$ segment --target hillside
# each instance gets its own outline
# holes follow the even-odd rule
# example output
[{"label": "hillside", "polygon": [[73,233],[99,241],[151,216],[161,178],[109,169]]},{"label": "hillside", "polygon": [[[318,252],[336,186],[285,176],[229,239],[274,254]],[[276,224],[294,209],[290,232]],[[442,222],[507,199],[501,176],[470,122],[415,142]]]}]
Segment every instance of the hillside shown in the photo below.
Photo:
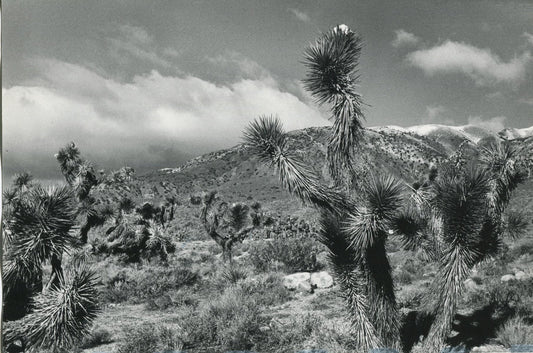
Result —
[{"label": "hillside", "polygon": [[[120,197],[129,196],[138,203],[146,201],[161,202],[169,195],[176,195],[182,205],[177,209],[177,219],[188,220],[182,222],[178,220],[176,226],[186,233],[199,231],[199,223],[194,221],[199,209],[190,204],[190,197],[209,190],[217,190],[227,202],[241,201],[249,203],[256,201],[260,202],[263,208],[275,217],[301,217],[313,223],[314,210],[304,206],[281,187],[276,172],[268,166],[264,166],[240,144],[231,148],[209,153],[195,158],[176,168],[166,168],[137,176],[130,182],[119,189],[107,187],[101,190],[106,202],[117,202]],[[397,127],[374,127],[365,129],[358,154],[359,160],[369,165],[375,173],[387,172],[411,183],[427,172],[430,163],[439,161],[453,153],[462,145],[467,149],[474,150],[478,147],[474,144],[482,139],[501,139],[498,135],[479,128],[471,127],[452,127],[441,125],[424,125],[405,129]],[[325,165],[325,159],[330,127],[313,127],[290,132],[290,146],[310,166],[321,175],[325,183],[329,182]],[[529,147],[529,151],[533,151],[533,137],[512,140],[513,143]]]}]

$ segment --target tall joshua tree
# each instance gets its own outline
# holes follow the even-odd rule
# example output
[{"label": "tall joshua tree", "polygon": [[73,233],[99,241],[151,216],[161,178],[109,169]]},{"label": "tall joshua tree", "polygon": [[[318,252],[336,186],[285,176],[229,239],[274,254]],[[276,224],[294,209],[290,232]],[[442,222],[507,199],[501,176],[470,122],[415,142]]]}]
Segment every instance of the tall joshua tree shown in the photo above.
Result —
[{"label": "tall joshua tree", "polygon": [[[396,347],[398,340],[398,325],[391,271],[384,245],[388,235],[387,227],[400,208],[400,185],[392,178],[370,177],[364,185],[362,197],[358,202],[350,198],[350,194],[321,184],[318,175],[304,165],[288,147],[287,137],[278,120],[266,117],[262,117],[251,124],[245,132],[245,142],[262,160],[275,166],[285,187],[304,201],[319,207],[322,211],[322,240],[329,249],[331,261],[343,288],[360,348],[366,350],[377,347]],[[361,49],[361,38],[345,25],[340,25],[321,36],[316,43],[306,50],[304,63],[309,71],[303,83],[320,104],[329,104],[332,113],[333,127],[327,150],[327,159],[330,173],[338,187],[352,185],[344,179],[351,179],[356,174],[354,152],[362,132],[362,100],[356,89],[358,81],[357,67]]]},{"label": "tall joshua tree", "polygon": [[[322,35],[305,53],[305,64],[309,70],[304,84],[320,104],[328,104],[331,108],[333,125],[327,151],[327,162],[335,187],[329,187],[320,183],[320,178],[289,149],[287,136],[278,120],[270,117],[261,117],[250,124],[244,134],[245,143],[262,161],[271,165],[278,171],[281,182],[290,192],[321,210],[322,225],[321,240],[330,250],[330,259],[348,305],[358,345],[364,351],[379,347],[399,347],[398,315],[390,266],[385,249],[385,242],[392,229],[401,234],[407,249],[423,247],[432,259],[439,259],[440,271],[434,287],[441,293],[435,309],[437,314],[431,330],[424,343],[425,352],[439,352],[450,329],[462,283],[472,266],[497,252],[504,224],[503,211],[513,189],[521,179],[520,172],[511,152],[503,148],[486,151],[479,165],[460,173],[451,167],[439,172],[432,168],[428,182],[417,188],[413,196],[405,203],[401,186],[393,177],[371,175],[353,183],[361,167],[354,156],[363,130],[362,100],[356,89],[358,60],[361,48],[361,39],[343,24]],[[352,199],[354,183],[361,189],[356,199]]]}]

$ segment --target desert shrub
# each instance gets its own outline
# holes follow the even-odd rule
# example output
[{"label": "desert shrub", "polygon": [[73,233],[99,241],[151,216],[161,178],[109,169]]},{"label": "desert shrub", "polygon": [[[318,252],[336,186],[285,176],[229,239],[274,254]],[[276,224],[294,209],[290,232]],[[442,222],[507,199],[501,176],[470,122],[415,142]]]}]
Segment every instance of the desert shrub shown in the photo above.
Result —
[{"label": "desert shrub", "polygon": [[413,276],[409,272],[404,269],[399,269],[396,273],[395,278],[399,284],[411,284],[413,280]]},{"label": "desert shrub", "polygon": [[146,323],[139,326],[129,327],[124,330],[125,339],[118,345],[117,350],[118,353],[143,353],[166,352],[171,352],[174,350],[182,348],[182,342],[177,336],[173,334],[171,330],[165,327]]},{"label": "desert shrub", "polygon": [[259,351],[270,350],[277,352],[292,352],[300,350],[305,341],[311,336],[321,322],[320,318],[315,315],[308,314],[296,316],[285,323],[270,323],[268,333],[263,338]]},{"label": "desert shrub", "polygon": [[510,258],[514,259],[526,254],[533,254],[533,243],[524,243],[526,244],[522,244],[511,250],[510,250],[509,254]]},{"label": "desert shrub", "polygon": [[276,239],[266,242],[258,242],[250,246],[249,252],[250,256],[250,260],[255,268],[262,273],[272,269],[273,265],[277,263],[283,264],[283,270],[289,273],[305,271],[316,271],[320,269],[320,265],[317,259],[317,254],[321,251],[320,243],[310,238],[289,238],[285,239]]},{"label": "desert shrub", "polygon": [[354,335],[350,323],[338,318],[330,322],[326,321],[325,317],[315,314],[306,314],[297,316],[284,323],[273,322],[268,326],[268,330],[259,345],[257,351],[261,352],[265,351],[278,353],[293,352],[324,353],[328,352],[343,353],[349,353],[358,351],[353,339]]},{"label": "desert shrub", "polygon": [[403,289],[398,298],[398,308],[404,308],[415,309],[420,307],[427,292],[427,290],[420,286],[412,286],[404,290]]},{"label": "desert shrub", "polygon": [[192,285],[197,281],[198,277],[197,273],[185,268],[166,268],[151,267],[137,271],[121,271],[111,278],[107,282],[104,290],[101,291],[101,297],[104,302],[118,303],[128,301],[135,303],[144,302],[149,299],[154,300],[182,287]]},{"label": "desert shrub", "polygon": [[512,308],[518,313],[524,316],[531,316],[531,303],[527,302],[533,297],[533,279],[524,280],[522,281],[514,280],[503,283],[497,279],[487,284],[487,289],[473,292],[468,299],[467,306],[477,308],[489,305],[494,305],[497,307],[508,307]]},{"label": "desert shrub", "polygon": [[286,302],[292,298],[292,294],[288,289],[283,286],[281,276],[276,274],[270,274],[266,275],[263,275],[256,278],[243,280],[239,284],[241,289],[247,296],[256,301],[257,304],[264,306],[278,305]]},{"label": "desert shrub", "polygon": [[247,271],[241,268],[232,266],[229,266],[224,269],[222,273],[222,278],[223,276],[224,280],[231,284],[235,284],[240,281],[245,279],[248,276]]},{"label": "desert shrub", "polygon": [[79,345],[79,348],[87,349],[96,347],[105,344],[113,342],[111,333],[105,329],[96,329],[88,333],[90,334],[84,337]]},{"label": "desert shrub", "polygon": [[501,343],[507,347],[513,345],[528,344],[533,342],[533,325],[529,325],[525,322],[523,318],[519,316],[515,316],[502,326],[496,333],[496,337]]},{"label": "desert shrub", "polygon": [[188,348],[200,347],[204,348],[209,347],[213,348],[212,351],[216,351],[215,347],[221,350],[244,350],[251,349],[260,334],[260,328],[263,324],[265,319],[260,316],[260,308],[255,301],[247,295],[243,289],[237,286],[231,286],[216,300],[209,300],[200,305],[199,309],[191,312],[184,319],[182,325],[183,334]]}]

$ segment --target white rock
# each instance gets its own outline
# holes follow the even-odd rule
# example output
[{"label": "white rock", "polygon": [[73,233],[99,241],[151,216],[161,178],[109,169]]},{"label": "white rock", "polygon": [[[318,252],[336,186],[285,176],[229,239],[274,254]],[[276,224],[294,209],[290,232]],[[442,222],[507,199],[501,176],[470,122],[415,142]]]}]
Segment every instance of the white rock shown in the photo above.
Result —
[{"label": "white rock", "polygon": [[515,278],[518,280],[523,280],[527,279],[528,275],[523,271],[519,271],[515,273]]},{"label": "white rock", "polygon": [[321,272],[312,273],[310,277],[310,284],[312,285],[316,285],[316,288],[328,288],[332,287],[334,282],[332,277],[329,273],[325,271],[321,271]]},{"label": "white rock", "polygon": [[310,282],[311,276],[309,272],[300,272],[284,276],[283,280],[283,284],[287,289],[292,290],[311,290],[311,286]]},{"label": "white rock", "polygon": [[501,282],[505,282],[516,279],[517,278],[513,275],[511,274],[507,274],[501,277]]},{"label": "white rock", "polygon": [[476,284],[476,282],[469,278],[464,283],[466,289],[471,290],[476,290],[480,287]]}]

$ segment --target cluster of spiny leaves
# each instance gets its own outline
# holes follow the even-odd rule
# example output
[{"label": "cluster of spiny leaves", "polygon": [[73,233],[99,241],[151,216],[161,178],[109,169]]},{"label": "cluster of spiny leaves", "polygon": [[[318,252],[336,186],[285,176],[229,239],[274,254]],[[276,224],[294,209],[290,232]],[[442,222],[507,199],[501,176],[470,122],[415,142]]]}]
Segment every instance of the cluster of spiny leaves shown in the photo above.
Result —
[{"label": "cluster of spiny leaves", "polygon": [[[359,137],[364,133],[362,127],[361,97],[356,91],[356,69],[361,47],[360,38],[345,26],[341,25],[324,34],[305,53],[305,61],[308,71],[304,84],[319,104],[329,104],[332,112],[333,125],[326,158],[335,185],[329,188],[288,146],[288,138],[279,120],[269,117],[261,117],[250,124],[244,134],[245,143],[261,161],[267,163],[278,171],[281,182],[290,192],[321,210],[321,240],[329,250],[331,263],[347,303],[354,328],[354,339],[362,351],[382,347],[397,348],[400,344],[400,326],[391,269],[384,246],[390,233],[403,237],[406,249],[424,248],[430,258],[438,262],[439,267],[432,293],[440,293],[433,310],[436,315],[430,331],[423,343],[424,352],[439,352],[449,332],[463,283],[472,267],[498,252],[503,234],[520,234],[520,229],[505,229],[521,227],[519,217],[504,217],[504,211],[512,192],[523,179],[522,168],[518,152],[504,144],[484,150],[477,163],[469,163],[456,156],[439,169],[431,168],[428,179],[412,188],[404,188],[400,182],[389,176],[367,174],[363,180],[354,180],[366,174],[357,171],[364,168],[355,158]],[[406,352],[412,347],[403,347]]]},{"label": "cluster of spiny leaves", "polygon": [[[4,320],[8,322],[3,333],[5,347],[18,343],[23,347],[33,350],[44,348],[67,348],[86,333],[97,312],[94,275],[92,271],[80,263],[74,263],[70,272],[64,275],[61,260],[63,254],[73,252],[80,244],[74,232],[76,221],[76,196],[69,186],[46,188],[32,182],[31,177],[27,172],[16,176],[12,187],[4,193],[4,208],[2,229],[4,255],[2,269]],[[44,279],[42,266],[47,263],[52,264],[52,273],[50,279]]]}]

